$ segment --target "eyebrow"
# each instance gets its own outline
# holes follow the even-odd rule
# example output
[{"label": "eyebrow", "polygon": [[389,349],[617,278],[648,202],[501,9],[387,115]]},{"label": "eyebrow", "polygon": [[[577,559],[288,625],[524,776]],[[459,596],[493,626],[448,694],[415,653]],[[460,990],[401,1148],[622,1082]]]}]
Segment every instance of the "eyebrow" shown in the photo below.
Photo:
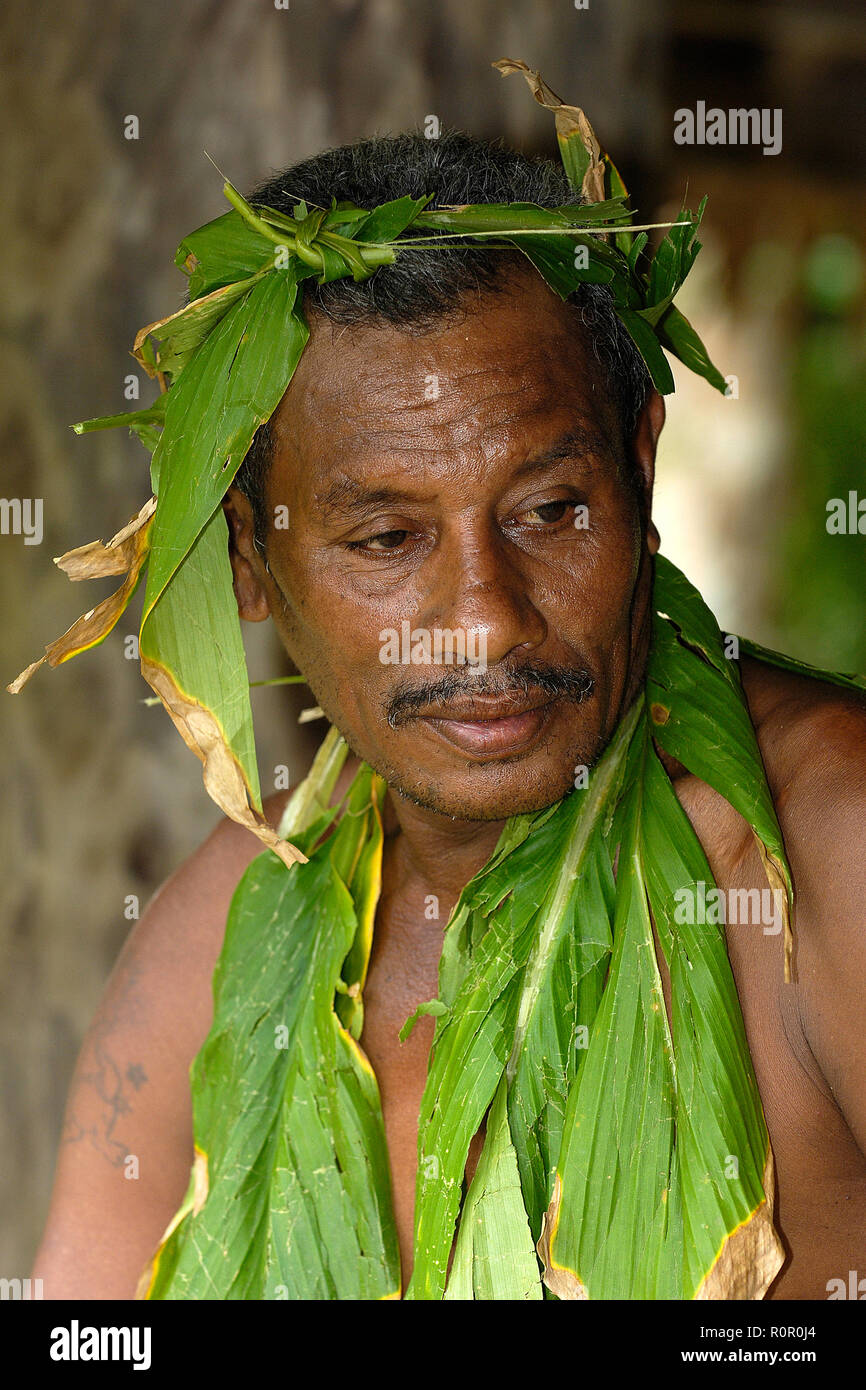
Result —
[{"label": "eyebrow", "polygon": [[[584,426],[574,426],[546,449],[532,456],[517,468],[513,476],[519,478],[546,470],[563,461],[580,460],[583,471],[589,473],[595,470],[595,459],[610,452],[610,443],[600,432]],[[400,488],[368,486],[345,473],[340,473],[316,499],[326,515],[334,513],[350,514],[365,513],[381,506],[416,502],[418,497]]]},{"label": "eyebrow", "polygon": [[580,460],[586,473],[594,471],[596,459],[610,453],[610,444],[603,434],[593,429],[583,426],[574,426],[547,449],[533,456],[517,469],[515,476],[519,477],[546,469],[556,463],[568,460]]}]

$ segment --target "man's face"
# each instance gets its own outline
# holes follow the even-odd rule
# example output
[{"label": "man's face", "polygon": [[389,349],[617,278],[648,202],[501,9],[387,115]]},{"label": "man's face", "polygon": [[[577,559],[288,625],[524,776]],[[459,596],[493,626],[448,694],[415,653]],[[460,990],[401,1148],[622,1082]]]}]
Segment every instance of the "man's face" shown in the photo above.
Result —
[{"label": "man's face", "polygon": [[414,337],[389,327],[342,328],[315,317],[308,347],[271,425],[277,440],[267,486],[268,516],[289,524],[267,531],[268,574],[244,531],[247,562],[234,555],[242,617],[272,616],[282,641],[331,722],[396,791],[439,815],[470,821],[496,820],[551,804],[574,785],[575,768],[596,761],[632,695],[644,654],[649,567],[633,473],[648,500],[655,443],[663,414],[659,397],[639,433],[643,443],[624,448],[617,419],[570,313],[530,268],[514,275],[511,292],[484,296],[427,335]]}]

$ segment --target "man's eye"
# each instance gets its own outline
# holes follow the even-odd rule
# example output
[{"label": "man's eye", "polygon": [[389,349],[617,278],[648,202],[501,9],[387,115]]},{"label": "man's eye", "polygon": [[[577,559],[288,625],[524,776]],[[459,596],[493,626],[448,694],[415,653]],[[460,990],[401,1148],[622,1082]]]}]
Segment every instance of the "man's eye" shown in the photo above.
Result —
[{"label": "man's eye", "polygon": [[575,504],[567,500],[560,500],[538,505],[522,514],[532,524],[538,524],[533,518],[539,519],[542,524],[553,524],[563,519],[568,511],[573,508]]},{"label": "man's eye", "polygon": [[404,542],[409,533],[405,530],[392,530],[373,535],[362,540],[349,543],[348,548],[353,550],[386,551],[399,548]]}]

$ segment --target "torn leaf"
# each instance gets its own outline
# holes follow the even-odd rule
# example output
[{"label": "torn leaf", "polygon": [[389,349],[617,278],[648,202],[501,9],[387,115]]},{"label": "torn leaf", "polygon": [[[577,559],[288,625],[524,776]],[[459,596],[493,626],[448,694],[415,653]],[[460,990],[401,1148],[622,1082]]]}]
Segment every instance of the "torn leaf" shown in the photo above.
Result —
[{"label": "torn leaf", "polygon": [[137,534],[155,513],[157,499],[152,495],[136,515],[106,543],[97,540],[71,550],[54,559],[54,563],[73,581],[92,578],[99,578],[114,574],[126,573],[135,561],[139,548]]},{"label": "torn leaf", "polygon": [[6,689],[15,695],[45,661],[53,667],[98,644],[111,632],[127,607],[139,581],[148,553],[155,499],[151,498],[142,508],[136,517],[116,534],[106,546],[98,540],[58,557],[54,561],[74,579],[100,577],[121,572],[128,567],[125,581],[115,592],[80,617],[62,636],[45,647],[45,655],[29,665]]},{"label": "torn leaf", "polygon": [[249,788],[241,767],[229,748],[225,734],[210,709],[191,699],[182,692],[166,669],[141,656],[141,673],[161,700],[186,745],[198,756],[203,765],[203,781],[208,794],[226,815],[255,834],[266,848],[272,849],[289,868],[294,862],[306,862],[306,857],[293,845],[279,836],[261,815],[250,807],[248,798]]},{"label": "torn leaf", "polygon": [[502,59],[491,64],[504,76],[517,71],[524,76],[537,103],[554,112],[557,138],[566,172],[571,183],[592,203],[605,200],[605,169],[600,145],[593,129],[582,109],[562,102],[543,80],[539,72],[531,69],[520,60]]}]

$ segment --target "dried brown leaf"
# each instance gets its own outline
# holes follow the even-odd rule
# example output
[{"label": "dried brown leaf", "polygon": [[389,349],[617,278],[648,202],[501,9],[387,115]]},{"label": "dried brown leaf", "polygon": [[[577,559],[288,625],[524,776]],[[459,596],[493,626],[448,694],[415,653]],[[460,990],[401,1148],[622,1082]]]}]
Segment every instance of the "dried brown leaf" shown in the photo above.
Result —
[{"label": "dried brown leaf", "polygon": [[577,134],[590,157],[590,163],[583,179],[581,191],[589,201],[603,201],[605,197],[605,173],[601,147],[590,122],[581,108],[565,104],[544,81],[539,72],[521,61],[508,58],[494,61],[492,65],[504,76],[517,71],[524,76],[536,101],[545,108],[554,112],[557,137],[564,141]]},{"label": "dried brown leaf", "polygon": [[112,630],[123,613],[135,588],[149,549],[149,538],[156,498],[151,498],[132,521],[117,534],[107,546],[98,541],[58,557],[55,562],[75,579],[103,576],[120,572],[116,564],[118,557],[123,557],[127,571],[124,581],[116,591],[76,620],[67,631],[45,647],[45,655],[29,665],[5,689],[15,695],[46,660],[53,668],[82,651],[94,646]]},{"label": "dried brown leaf", "polygon": [[544,1213],[541,1234],[536,1246],[537,1251],[544,1267],[543,1282],[562,1301],[583,1301],[588,1299],[586,1287],[573,1271],[552,1264],[551,1259],[550,1244],[558,1223],[562,1192],[561,1176],[557,1173],[552,1197],[548,1210]]},{"label": "dried brown leaf", "polygon": [[727,1237],[713,1265],[702,1282],[695,1296],[696,1300],[761,1300],[780,1270],[785,1258],[785,1253],[773,1222],[774,1192],[774,1162],[770,1146],[763,1174],[765,1198],[747,1220]]},{"label": "dried brown leaf", "polygon": [[99,578],[114,574],[126,573],[134,562],[138,551],[137,534],[155,512],[157,501],[156,496],[151,496],[136,515],[106,543],[97,540],[71,550],[58,557],[54,557],[54,562],[73,581],[91,578]]},{"label": "dried brown leaf", "polygon": [[169,671],[157,663],[142,657],[141,668],[143,676],[161,700],[184,741],[203,763],[203,779],[208,794],[227,816],[256,835],[264,846],[274,851],[287,866],[307,860],[300,850],[277,834],[261,814],[249,805],[248,785],[240,764],[227,744],[223,731],[212,712],[180,690]]}]

